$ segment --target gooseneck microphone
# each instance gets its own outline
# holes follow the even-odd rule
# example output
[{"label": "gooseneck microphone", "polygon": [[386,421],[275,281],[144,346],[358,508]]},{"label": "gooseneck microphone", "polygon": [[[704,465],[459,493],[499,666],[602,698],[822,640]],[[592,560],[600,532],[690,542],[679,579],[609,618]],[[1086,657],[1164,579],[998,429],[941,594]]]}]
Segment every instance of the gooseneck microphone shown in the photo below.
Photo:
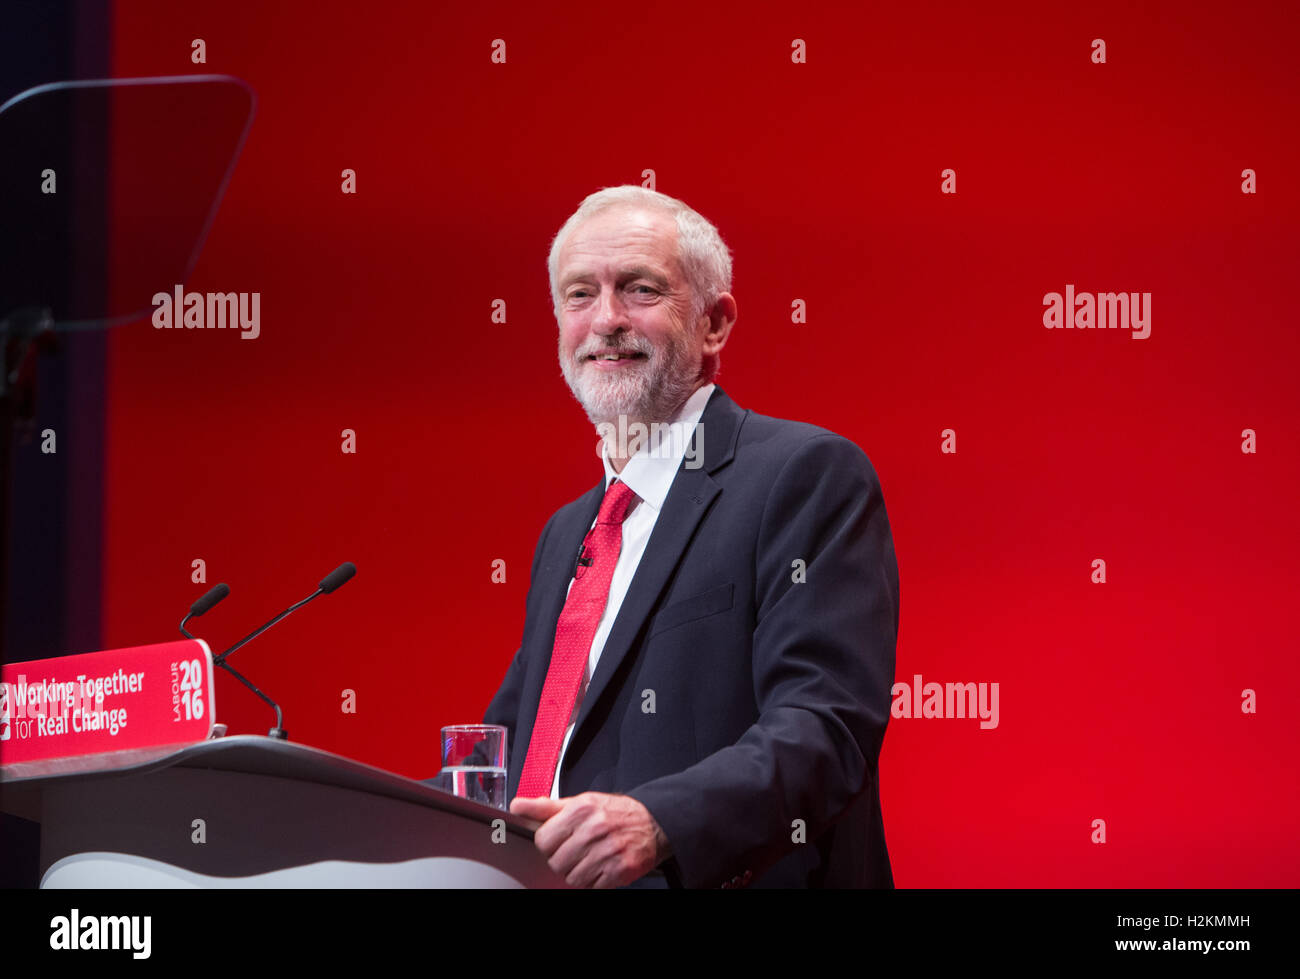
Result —
[{"label": "gooseneck microphone", "polygon": [[183,635],[192,640],[196,638],[186,630],[185,626],[190,619],[200,617],[229,595],[230,589],[227,584],[222,583],[215,586],[192,604],[189,613],[181,621],[179,628]]},{"label": "gooseneck microphone", "polygon": [[214,665],[219,666],[227,671],[261,699],[275,710],[277,720],[275,726],[268,731],[268,736],[276,739],[287,740],[287,731],[283,725],[283,717],[281,708],[250,681],[237,671],[224,662],[220,662],[214,658]]},{"label": "gooseneck microphone", "polygon": [[[283,724],[283,715],[280,707],[246,678],[225,662],[228,656],[290,614],[322,594],[332,593],[357,574],[355,566],[350,562],[345,562],[323,579],[314,593],[281,613],[212,659],[214,666],[222,667],[276,711],[276,726],[268,731],[268,736],[287,741],[287,732]],[[220,584],[209,591],[191,606],[190,614],[181,623],[181,631],[187,638],[195,639],[183,628],[190,618],[200,616],[226,597],[230,591],[228,585]]]},{"label": "gooseneck microphone", "polygon": [[215,664],[222,665],[231,654],[266,631],[284,618],[321,595],[332,593],[353,577],[356,573],[356,566],[350,562],[345,562],[323,579],[320,583],[317,590],[307,597],[291,606],[234,644],[214,659]]},{"label": "gooseneck microphone", "polygon": [[[179,629],[186,638],[198,641],[196,637],[186,630],[185,625],[191,618],[200,617],[230,594],[230,587],[223,582],[210,590],[192,604],[189,614],[182,619]],[[284,740],[287,736],[282,721],[282,713],[279,706],[234,669],[214,658],[214,665],[224,668],[276,711],[277,721],[276,727],[269,732],[269,736]]]},{"label": "gooseneck microphone", "polygon": [[357,570],[354,564],[350,562],[344,562],[319,583],[319,589],[321,593],[328,594],[338,589],[355,575]]}]

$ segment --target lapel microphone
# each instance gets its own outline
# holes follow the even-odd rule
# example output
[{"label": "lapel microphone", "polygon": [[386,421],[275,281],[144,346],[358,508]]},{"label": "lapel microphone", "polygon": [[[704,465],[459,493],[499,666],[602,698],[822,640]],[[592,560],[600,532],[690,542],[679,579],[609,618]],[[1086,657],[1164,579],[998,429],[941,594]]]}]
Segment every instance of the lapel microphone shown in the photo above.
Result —
[{"label": "lapel microphone", "polygon": [[591,567],[594,561],[593,557],[586,556],[587,549],[585,540],[580,546],[573,571],[572,577],[577,578],[581,577],[585,568]]},{"label": "lapel microphone", "polygon": [[[574,579],[582,577],[583,569],[593,566],[594,557],[587,556],[586,538],[580,546],[571,575]],[[620,480],[616,477],[611,481],[606,493],[616,483]],[[589,529],[588,536],[592,533]]]}]

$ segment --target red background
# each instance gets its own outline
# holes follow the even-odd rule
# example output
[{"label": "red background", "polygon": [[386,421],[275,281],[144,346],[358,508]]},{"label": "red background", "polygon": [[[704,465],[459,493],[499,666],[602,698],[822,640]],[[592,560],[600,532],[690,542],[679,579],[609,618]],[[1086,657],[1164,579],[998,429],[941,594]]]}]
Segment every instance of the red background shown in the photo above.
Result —
[{"label": "red background", "polygon": [[[859,442],[881,476],[902,574],[897,678],[1000,683],[1000,727],[986,732],[973,720],[892,720],[880,762],[886,833],[899,886],[1293,886],[1299,883],[1295,634],[1297,430],[1294,282],[1298,225],[1296,19],[1289,7],[1091,4],[1081,11],[912,5],[906,10],[747,4],[394,5],[126,2],[115,8],[114,76],[220,72],[244,78],[259,94],[258,114],[189,290],[262,292],[262,336],[154,330],[145,320],[111,334],[104,647],[171,640],[181,609],[218,580],[234,590],[198,631],[218,649],[301,596],[343,559],[359,565],[355,581],[269,633],[231,660],[283,704],[292,739],[420,778],[437,769],[437,726],[479,719],[519,642],[533,545],[549,513],[599,480],[594,434],[559,375],[544,259],[552,236],[586,193],[656,172],[657,186],[712,219],[733,251],[739,317],[718,380],[743,408],[822,424]],[[1041,297],[1069,283],[1081,290],[1152,292],[1153,333],[1044,330]],[[215,699],[232,733],[265,733],[272,712],[224,675]],[[358,195],[340,194],[342,168],[358,171]],[[957,170],[957,195],[939,194],[941,169]],[[957,430],[958,454],[939,453],[942,429]],[[1240,452],[1242,429],[1258,431],[1259,454]],[[807,300],[808,324],[789,322],[793,298]],[[1259,194],[1240,193],[1245,167],[1258,171]],[[791,39],[807,41],[808,64],[791,64]],[[189,62],[193,38],[207,41],[207,65]],[[340,453],[342,429],[357,431],[357,455]],[[1257,690],[1259,713],[1242,714],[1242,689]],[[1108,583],[1090,582],[1092,559],[1107,560]],[[507,41],[507,64],[490,62],[492,39]],[[190,582],[193,559],[207,561],[208,584]],[[1106,39],[1108,64],[1089,61],[1096,37]],[[357,714],[340,712],[343,689],[357,691]],[[508,324],[490,321],[495,298],[507,301]],[[1089,842],[1097,818],[1107,821],[1107,843]],[[507,562],[507,583],[490,582],[496,558]]]}]

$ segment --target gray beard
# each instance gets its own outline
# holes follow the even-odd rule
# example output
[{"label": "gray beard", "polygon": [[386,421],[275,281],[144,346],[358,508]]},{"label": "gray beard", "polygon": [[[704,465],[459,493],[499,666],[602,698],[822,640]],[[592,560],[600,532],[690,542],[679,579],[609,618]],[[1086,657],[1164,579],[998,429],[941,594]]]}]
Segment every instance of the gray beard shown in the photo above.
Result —
[{"label": "gray beard", "polygon": [[628,345],[648,353],[647,360],[618,376],[602,377],[584,360],[578,364],[560,354],[560,365],[568,386],[594,426],[617,423],[622,416],[628,424],[639,422],[647,425],[670,420],[698,386],[701,364],[698,357],[693,357],[689,339],[683,338],[680,343],[672,342],[663,350],[652,349],[643,341]]}]

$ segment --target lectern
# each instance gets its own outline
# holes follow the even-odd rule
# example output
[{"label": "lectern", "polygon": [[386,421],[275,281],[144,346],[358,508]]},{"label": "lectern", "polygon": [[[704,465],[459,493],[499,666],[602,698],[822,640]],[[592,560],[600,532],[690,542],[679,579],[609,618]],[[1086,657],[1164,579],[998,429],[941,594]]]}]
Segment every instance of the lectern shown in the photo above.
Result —
[{"label": "lectern", "polygon": [[216,738],[186,747],[142,749],[111,755],[9,766],[0,771],[0,810],[41,823],[40,868],[42,888],[215,887],[219,888],[386,887],[473,888],[566,887],[563,878],[551,871],[532,841],[531,823],[505,812],[452,796],[425,784],[328,752],[259,735]]}]

